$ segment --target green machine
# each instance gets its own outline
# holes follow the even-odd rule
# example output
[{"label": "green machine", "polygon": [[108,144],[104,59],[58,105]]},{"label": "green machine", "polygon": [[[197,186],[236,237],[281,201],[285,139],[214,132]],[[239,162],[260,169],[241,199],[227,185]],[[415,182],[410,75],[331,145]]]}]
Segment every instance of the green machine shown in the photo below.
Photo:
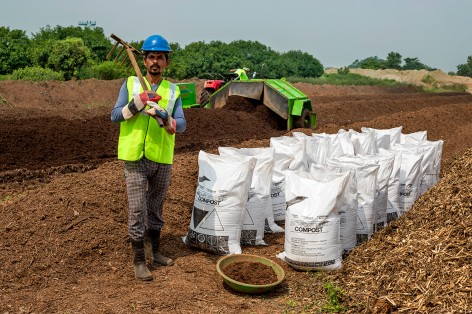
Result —
[{"label": "green machine", "polygon": [[[313,111],[311,100],[304,94],[284,79],[250,79],[246,80],[233,80],[228,82],[213,93],[211,95],[208,102],[204,107],[211,109],[219,109],[226,105],[228,97],[235,95],[257,100],[281,117],[287,121],[287,130],[298,128],[314,128],[316,124],[316,115]],[[201,105],[196,103],[195,83],[179,83],[183,105],[184,108],[201,107]]]},{"label": "green machine", "polygon": [[304,94],[292,85],[283,79],[252,79],[243,81],[231,81],[210,96],[208,107],[212,109],[222,108],[226,103],[228,97],[234,95],[245,97],[261,101],[266,106],[287,121],[287,131],[296,128],[314,128],[316,124],[316,115],[313,111],[311,100]]},{"label": "green machine", "polygon": [[200,107],[200,106],[196,101],[196,88],[195,83],[190,82],[188,83],[179,83],[175,84],[178,85],[180,90],[182,103],[184,109],[185,108]]}]

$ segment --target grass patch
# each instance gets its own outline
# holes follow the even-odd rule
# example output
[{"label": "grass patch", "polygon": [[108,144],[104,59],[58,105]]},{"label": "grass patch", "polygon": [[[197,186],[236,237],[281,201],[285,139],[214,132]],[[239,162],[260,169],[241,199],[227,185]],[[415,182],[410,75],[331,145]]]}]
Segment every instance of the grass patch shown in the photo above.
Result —
[{"label": "grass patch", "polygon": [[284,304],[285,309],[283,313],[289,314],[295,313],[299,314],[312,313],[322,314],[320,313],[343,313],[351,309],[348,303],[345,292],[334,284],[328,277],[326,272],[322,271],[308,271],[304,274],[306,278],[301,285],[298,285],[290,290],[290,296],[284,300]]},{"label": "grass patch", "polygon": [[6,203],[10,201],[11,199],[12,201],[12,195],[8,194],[4,195],[3,195],[2,199],[2,203]]},{"label": "grass patch", "polygon": [[353,73],[344,73],[342,74],[335,73],[331,74],[324,74],[318,78],[307,78],[291,77],[287,78],[287,81],[294,83],[300,82],[313,84],[318,85],[326,84],[335,85],[357,85],[380,86],[396,87],[403,86],[410,86],[408,85],[394,80],[388,79],[380,79],[372,78]]},{"label": "grass patch", "polygon": [[467,92],[467,89],[466,85],[462,84],[456,84],[446,85],[434,84],[429,87],[424,87],[423,89],[425,92],[432,93],[456,92],[461,93]]},{"label": "grass patch", "polygon": [[433,76],[432,76],[428,74],[423,77],[421,81],[424,83],[430,85],[428,86],[423,88],[424,91],[430,93],[454,92],[464,92],[468,91],[466,85],[453,83],[454,84],[442,84],[436,80]]},{"label": "grass patch", "polygon": [[327,282],[322,286],[324,287],[327,294],[327,298],[328,298],[327,304],[322,307],[322,310],[328,312],[335,312],[333,313],[345,312],[347,308],[342,304],[343,302],[343,298],[345,294],[341,289],[337,287],[333,284],[329,282]]}]

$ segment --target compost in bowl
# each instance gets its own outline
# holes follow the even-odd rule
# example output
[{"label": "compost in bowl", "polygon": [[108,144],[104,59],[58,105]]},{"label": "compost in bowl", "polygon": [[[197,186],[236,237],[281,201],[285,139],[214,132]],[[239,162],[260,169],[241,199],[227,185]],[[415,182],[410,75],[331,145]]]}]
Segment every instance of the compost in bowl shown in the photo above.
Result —
[{"label": "compost in bowl", "polygon": [[[255,255],[245,254],[232,254],[220,258],[216,266],[218,272],[228,286],[237,291],[250,294],[259,294],[271,291],[279,285],[284,280],[285,274],[283,269],[281,266],[269,259]],[[245,282],[241,282],[232,278],[225,273],[225,270],[237,263],[260,263],[271,268],[275,276],[275,281],[262,284],[254,284]]]}]

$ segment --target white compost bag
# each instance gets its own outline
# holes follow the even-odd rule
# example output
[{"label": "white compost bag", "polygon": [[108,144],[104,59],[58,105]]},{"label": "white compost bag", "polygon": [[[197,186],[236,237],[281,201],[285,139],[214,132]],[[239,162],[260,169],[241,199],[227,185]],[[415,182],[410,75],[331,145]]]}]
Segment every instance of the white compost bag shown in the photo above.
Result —
[{"label": "white compost bag", "polygon": [[271,188],[271,196],[273,213],[275,222],[285,221],[286,202],[285,195],[285,171],[288,169],[294,158],[292,155],[287,154],[275,153],[274,156],[274,165]]},{"label": "white compost bag", "polygon": [[418,153],[417,151],[410,148],[406,148],[399,144],[397,144],[392,146],[391,150],[400,150],[402,154],[400,170],[400,178],[399,201],[399,208],[402,215],[411,208],[419,196],[421,174],[421,166],[424,153]]},{"label": "white compost bag", "polygon": [[335,157],[343,155],[355,155],[355,149],[349,133],[344,130],[339,130],[337,134],[333,135],[330,135],[331,141],[331,156]]},{"label": "white compost bag", "polygon": [[329,158],[330,148],[330,140],[327,136],[320,137],[322,136],[313,136],[316,134],[312,134],[312,136],[308,136],[301,132],[293,132],[293,136],[299,138],[303,139],[305,142],[305,154],[306,160],[308,165],[314,164],[321,165],[326,165],[326,159]]},{"label": "white compost bag", "polygon": [[288,136],[283,136],[279,137],[270,137],[270,147],[274,148],[276,154],[277,153],[292,155],[294,158],[289,167],[290,170],[308,170],[308,166],[305,154],[305,142],[303,138],[292,137]]},{"label": "white compost bag", "polygon": [[[400,143],[401,132],[402,130],[402,126],[398,126],[400,127],[396,127],[388,129],[376,129],[374,128],[362,127],[361,130],[363,132],[373,131],[376,135],[378,148],[390,149],[389,148],[390,146],[394,144]],[[389,138],[389,143],[387,146],[386,139],[387,138]]]},{"label": "white compost bag", "polygon": [[336,207],[337,201],[344,191],[348,176],[347,172],[343,175],[328,182],[319,182],[315,180],[303,177],[292,171],[286,171],[286,187],[287,209],[286,215],[284,252],[277,254],[278,257],[294,268],[300,270],[331,270],[340,269],[342,265],[342,249],[340,241],[340,233],[339,218]]},{"label": "white compost bag", "polygon": [[425,193],[433,184],[429,180],[433,177],[427,174],[431,174],[435,171],[433,170],[434,162],[434,156],[436,147],[425,143],[420,143],[418,144],[403,144],[404,146],[414,148],[418,153],[423,154],[423,157],[421,163],[419,191],[418,192],[418,197]]},{"label": "white compost bag", "polygon": [[408,141],[412,139],[416,140],[421,141],[427,140],[427,131],[416,131],[418,132],[408,133],[407,134],[401,133],[400,136],[400,144],[404,144],[408,142]]},{"label": "white compost bag", "polygon": [[329,137],[312,136],[311,138],[306,138],[306,151],[307,159],[309,164],[323,165],[327,164],[326,160],[330,157],[331,141]]},{"label": "white compost bag", "polygon": [[405,140],[404,147],[418,148],[416,149],[420,152],[423,152],[424,154],[422,162],[422,176],[420,180],[420,196],[439,181],[442,153],[443,141],[441,140],[436,141],[420,140],[415,139],[411,137],[407,137]]},{"label": "white compost bag", "polygon": [[376,164],[361,165],[356,163],[341,161],[336,158],[328,159],[328,166],[339,168],[344,171],[354,169],[357,187],[357,198],[358,202],[357,215],[357,229],[356,234],[357,240],[357,244],[360,244],[369,240],[373,233],[376,216],[374,205],[375,195],[376,197],[378,183],[377,182],[377,176],[380,166]]},{"label": "white compost bag", "polygon": [[256,158],[236,156],[221,156],[207,153],[200,151],[198,158],[199,171],[198,176],[198,181],[188,233],[182,240],[188,245],[220,255],[231,254],[238,254],[242,252],[240,243],[241,233],[241,227],[246,206],[248,193],[254,168],[256,164]]},{"label": "white compost bag", "polygon": [[271,198],[271,187],[274,162],[274,149],[269,147],[259,148],[244,148],[220,147],[218,148],[220,155],[237,156],[250,156],[256,158],[256,164],[253,173],[250,189],[248,195],[248,201],[246,205],[246,210],[243,219],[241,242],[242,245],[265,245],[263,238],[266,225],[269,232],[284,232],[282,228],[275,224]]},{"label": "white compost bag", "polygon": [[401,214],[399,206],[399,198],[400,180],[400,176],[401,158],[402,154],[401,151],[391,151],[381,148],[380,147],[379,152],[380,156],[381,155],[393,156],[394,160],[392,170],[389,181],[388,186],[388,191],[387,214],[387,224],[399,218]]},{"label": "white compost bag", "polygon": [[[357,200],[357,185],[354,174],[354,171],[349,171],[349,174],[347,183],[343,193],[338,201],[337,210],[340,220],[340,240],[343,251],[343,254],[347,253],[353,249],[357,244],[356,234],[357,226],[357,209],[358,205]],[[312,164],[310,168],[310,173],[314,179],[320,182],[329,181],[344,174],[339,168],[316,166],[318,165]]]},{"label": "white compost bag", "polygon": [[350,134],[351,140],[353,144],[356,155],[370,155],[378,153],[377,142],[376,138],[375,133],[370,131],[368,132],[359,133],[352,129],[349,129],[348,133]]},{"label": "white compost bag", "polygon": [[427,141],[427,139],[424,143],[433,145],[435,148],[434,156],[433,161],[432,172],[425,175],[429,176],[426,179],[430,188],[433,186],[439,181],[440,177],[441,166],[442,156],[443,145],[444,141],[443,140],[433,141]]},{"label": "white compost bag", "polygon": [[349,134],[343,130],[339,130],[337,134],[317,133],[313,133],[312,136],[316,138],[329,138],[330,141],[329,146],[329,152],[326,157],[335,157],[340,156],[345,154],[354,155],[355,151],[354,147]]},{"label": "white compost bag", "polygon": [[374,200],[374,205],[375,219],[373,233],[385,227],[387,223],[388,188],[389,181],[393,168],[394,156],[374,154],[375,155],[342,156],[337,159],[340,161],[344,161],[364,165],[375,164],[379,165],[379,169],[377,173],[377,191]]}]

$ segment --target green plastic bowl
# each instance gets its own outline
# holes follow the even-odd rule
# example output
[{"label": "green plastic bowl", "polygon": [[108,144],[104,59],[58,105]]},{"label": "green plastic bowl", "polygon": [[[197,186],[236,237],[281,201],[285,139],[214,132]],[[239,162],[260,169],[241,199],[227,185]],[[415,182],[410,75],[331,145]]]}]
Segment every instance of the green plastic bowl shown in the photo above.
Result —
[{"label": "green plastic bowl", "polygon": [[[249,294],[260,294],[268,292],[272,290],[280,284],[284,279],[285,273],[282,267],[276,263],[269,259],[262,257],[254,255],[246,254],[233,254],[222,257],[218,261],[216,267],[217,271],[227,285],[233,289],[237,291]],[[263,285],[259,285],[249,284],[237,281],[227,276],[222,271],[229,265],[238,262],[257,262],[262,263],[271,267],[277,276],[277,281],[273,283]]]}]

